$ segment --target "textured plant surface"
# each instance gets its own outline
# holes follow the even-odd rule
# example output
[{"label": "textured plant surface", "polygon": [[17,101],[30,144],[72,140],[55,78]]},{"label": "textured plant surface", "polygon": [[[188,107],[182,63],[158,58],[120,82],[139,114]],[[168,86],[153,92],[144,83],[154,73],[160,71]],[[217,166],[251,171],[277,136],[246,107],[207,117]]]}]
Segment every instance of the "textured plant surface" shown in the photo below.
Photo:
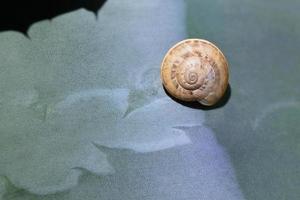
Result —
[{"label": "textured plant surface", "polygon": [[219,141],[228,151],[240,185],[246,199],[300,199],[300,173],[299,169],[300,163],[300,130],[299,126],[300,118],[300,90],[298,86],[300,78],[300,62],[299,55],[300,41],[299,37],[300,31],[299,21],[300,17],[298,10],[300,6],[299,2],[294,0],[283,1],[279,0],[271,1],[246,0],[214,1],[201,1],[194,0],[188,1],[188,28],[190,36],[206,38],[212,41],[216,41],[229,59],[230,67],[231,97],[227,104],[221,109],[208,111],[206,117],[208,125],[213,128]]},{"label": "textured plant surface", "polygon": [[[299,123],[300,119],[299,60],[298,51],[300,44],[298,37],[300,33],[298,3],[294,1],[243,1],[151,0],[108,0],[97,16],[83,9],[34,24],[28,31],[29,39],[20,33],[10,31],[0,33],[0,199],[9,200],[62,200],[137,199],[191,200],[208,199],[299,199],[300,173]],[[206,111],[182,105],[170,99],[162,89],[159,78],[160,63],[165,53],[173,44],[187,37],[203,38],[216,43],[226,55],[230,64],[231,97],[223,107]]]},{"label": "textured plant surface", "polygon": [[[182,1],[130,1],[112,0],[107,3],[97,16],[85,10],[79,10],[56,18],[50,21],[44,21],[34,24],[28,31],[28,38],[18,32],[3,32],[0,36],[1,49],[0,100],[0,160],[0,195],[4,199],[142,199],[147,195],[151,199],[157,199],[164,195],[169,199],[195,198],[199,195],[205,196],[216,190],[215,197],[226,196],[239,199],[242,197],[235,180],[233,171],[226,155],[216,141],[210,129],[203,127],[204,115],[202,111],[181,105],[167,97],[162,88],[159,79],[160,63],[164,54],[171,45],[185,37],[184,14],[184,5]],[[192,141],[190,133],[202,133],[197,137],[203,138],[199,145]],[[197,166],[190,170],[190,166]]]}]

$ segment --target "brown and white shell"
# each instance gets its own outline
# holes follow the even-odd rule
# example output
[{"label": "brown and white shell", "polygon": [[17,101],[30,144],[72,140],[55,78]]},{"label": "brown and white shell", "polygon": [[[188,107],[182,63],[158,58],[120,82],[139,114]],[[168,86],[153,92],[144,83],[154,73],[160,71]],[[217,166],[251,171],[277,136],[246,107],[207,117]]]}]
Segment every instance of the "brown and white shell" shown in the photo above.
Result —
[{"label": "brown and white shell", "polygon": [[228,62],[223,54],[215,45],[208,41],[200,39],[188,39],[180,42],[173,46],[167,53],[163,60],[161,67],[161,78],[164,86],[168,93],[178,99],[185,101],[197,101],[204,105],[210,106],[215,104],[224,94],[228,85]]}]

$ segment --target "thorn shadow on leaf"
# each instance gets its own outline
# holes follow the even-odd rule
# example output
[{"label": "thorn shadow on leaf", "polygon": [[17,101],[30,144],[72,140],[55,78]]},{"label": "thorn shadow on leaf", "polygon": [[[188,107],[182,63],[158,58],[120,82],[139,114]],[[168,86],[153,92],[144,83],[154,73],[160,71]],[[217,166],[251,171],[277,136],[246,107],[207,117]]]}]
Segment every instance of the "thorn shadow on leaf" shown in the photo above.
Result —
[{"label": "thorn shadow on leaf", "polygon": [[26,35],[29,28],[35,22],[47,19],[51,20],[53,18],[59,15],[76,10],[77,9],[84,8],[88,10],[93,12],[97,16],[98,11],[104,4],[106,0],[45,0],[41,1],[35,0],[20,1],[12,0],[5,0],[0,3],[0,31],[4,31],[11,30],[19,31]]},{"label": "thorn shadow on leaf", "polygon": [[223,96],[215,105],[211,106],[206,106],[199,103],[195,101],[196,102],[188,102],[180,100],[176,98],[169,94],[169,92],[164,88],[165,93],[172,99],[178,103],[184,106],[189,107],[194,109],[205,110],[211,110],[215,109],[220,108],[226,105],[229,100],[231,96],[231,88],[230,84],[229,84],[226,90],[224,95]]}]

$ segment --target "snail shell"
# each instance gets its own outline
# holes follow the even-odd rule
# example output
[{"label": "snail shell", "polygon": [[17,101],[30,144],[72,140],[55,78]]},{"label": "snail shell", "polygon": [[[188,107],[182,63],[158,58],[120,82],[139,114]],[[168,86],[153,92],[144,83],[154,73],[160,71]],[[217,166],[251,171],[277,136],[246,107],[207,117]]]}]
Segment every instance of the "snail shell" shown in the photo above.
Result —
[{"label": "snail shell", "polygon": [[216,103],[224,94],[228,85],[228,62],[223,54],[215,45],[208,41],[200,39],[188,39],[180,42],[173,46],[167,53],[163,60],[161,67],[161,79],[166,90],[173,96],[178,99],[185,101],[197,101],[204,105],[210,106]]}]

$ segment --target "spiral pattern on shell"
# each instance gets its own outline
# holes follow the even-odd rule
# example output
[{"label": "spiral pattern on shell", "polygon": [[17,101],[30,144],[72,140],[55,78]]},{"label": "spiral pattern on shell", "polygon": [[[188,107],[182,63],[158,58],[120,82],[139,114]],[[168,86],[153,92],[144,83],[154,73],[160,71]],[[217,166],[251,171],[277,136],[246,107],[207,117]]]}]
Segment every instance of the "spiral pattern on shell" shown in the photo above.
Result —
[{"label": "spiral pattern on shell", "polygon": [[185,101],[198,101],[205,105],[214,105],[224,94],[228,84],[228,64],[226,59],[222,52],[214,45],[206,40],[196,39],[189,39],[178,43],[168,51],[162,63],[161,70],[161,78],[166,89],[172,96]]},{"label": "spiral pattern on shell", "polygon": [[198,76],[196,72],[188,72],[186,77],[185,75],[185,78],[188,84],[195,84],[197,82],[198,78]]}]

